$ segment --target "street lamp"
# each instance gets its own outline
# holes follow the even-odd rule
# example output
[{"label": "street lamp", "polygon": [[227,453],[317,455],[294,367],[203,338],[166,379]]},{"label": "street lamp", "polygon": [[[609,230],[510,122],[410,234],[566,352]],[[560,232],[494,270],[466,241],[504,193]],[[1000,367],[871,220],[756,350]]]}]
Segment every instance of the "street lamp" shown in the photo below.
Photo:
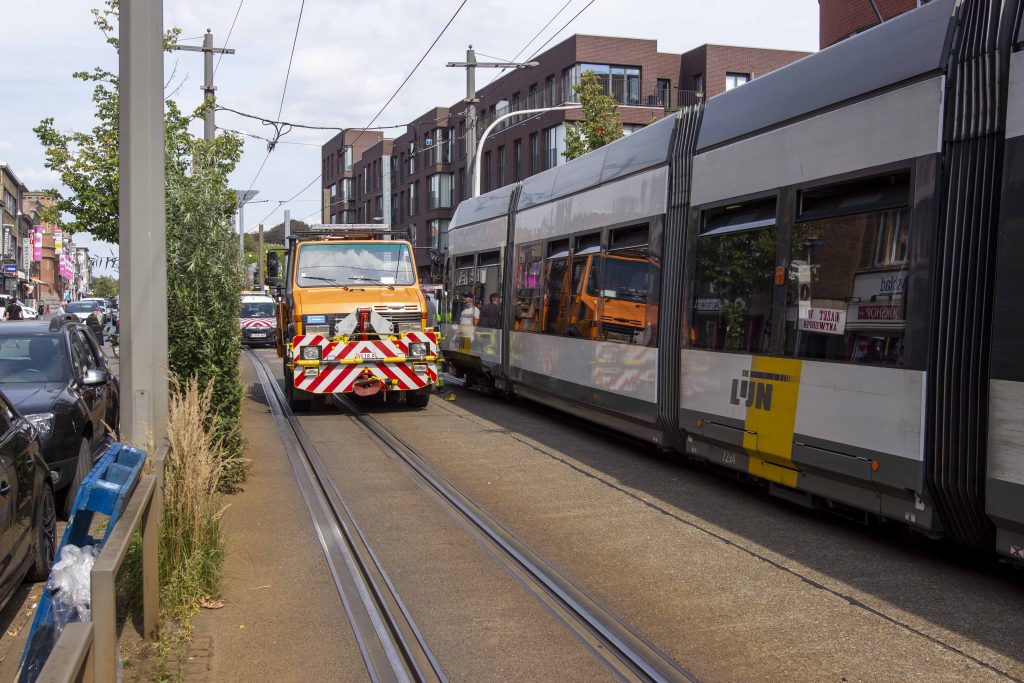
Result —
[{"label": "street lamp", "polygon": [[506,119],[516,116],[531,114],[543,113],[553,111],[561,111],[582,108],[582,104],[572,104],[550,107],[521,110],[505,114],[496,118],[485,130],[481,136],[477,148],[473,166],[473,190],[472,197],[480,196],[480,166],[484,145],[487,137],[496,126]]},{"label": "street lamp", "polygon": [[243,217],[244,205],[254,198],[258,194],[259,190],[248,190],[246,191],[236,191],[238,210],[238,214],[240,249],[240,260],[244,261],[244,222]]}]

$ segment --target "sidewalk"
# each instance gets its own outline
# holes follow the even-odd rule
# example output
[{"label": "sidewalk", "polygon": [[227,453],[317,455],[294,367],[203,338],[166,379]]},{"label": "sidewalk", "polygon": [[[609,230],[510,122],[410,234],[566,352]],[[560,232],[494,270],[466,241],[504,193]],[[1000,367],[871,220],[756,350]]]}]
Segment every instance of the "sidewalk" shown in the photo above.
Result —
[{"label": "sidewalk", "polygon": [[246,456],[252,464],[244,492],[227,497],[222,527],[226,538],[226,557],[224,569],[224,608],[200,611],[195,620],[187,681],[256,681],[363,680],[367,675],[355,640],[318,541],[251,363],[242,357],[242,375],[247,389],[242,408],[243,430],[247,440]]}]

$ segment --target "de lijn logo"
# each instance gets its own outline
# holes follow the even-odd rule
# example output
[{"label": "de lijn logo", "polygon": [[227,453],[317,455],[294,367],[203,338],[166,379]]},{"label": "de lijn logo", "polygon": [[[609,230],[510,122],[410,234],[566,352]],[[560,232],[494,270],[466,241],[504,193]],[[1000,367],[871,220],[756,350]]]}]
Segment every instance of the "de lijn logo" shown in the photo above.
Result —
[{"label": "de lijn logo", "polygon": [[767,411],[771,410],[773,386],[770,382],[790,382],[794,379],[788,375],[765,372],[743,370],[742,377],[749,379],[732,379],[730,400],[733,405],[746,404],[744,406]]}]

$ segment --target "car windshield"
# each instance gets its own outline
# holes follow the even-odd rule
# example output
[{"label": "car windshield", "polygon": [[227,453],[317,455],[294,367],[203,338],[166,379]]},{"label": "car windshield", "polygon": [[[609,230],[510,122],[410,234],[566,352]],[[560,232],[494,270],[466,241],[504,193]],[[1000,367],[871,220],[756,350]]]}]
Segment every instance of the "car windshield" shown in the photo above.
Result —
[{"label": "car windshield", "polygon": [[59,382],[66,382],[68,378],[68,370],[64,346],[60,337],[56,335],[41,336],[10,336],[0,338],[0,383]]},{"label": "car windshield", "polygon": [[300,247],[297,266],[297,282],[298,287],[378,286],[411,285],[415,283],[415,275],[410,250],[407,244],[390,242],[372,243],[349,243],[307,244]]},{"label": "car windshield", "polygon": [[242,303],[240,317],[245,318],[268,318],[275,316],[273,303],[265,302],[247,302],[249,303]]},{"label": "car windshield", "polygon": [[80,301],[78,302],[71,302],[65,306],[65,310],[70,313],[91,313],[96,306],[93,303]]}]

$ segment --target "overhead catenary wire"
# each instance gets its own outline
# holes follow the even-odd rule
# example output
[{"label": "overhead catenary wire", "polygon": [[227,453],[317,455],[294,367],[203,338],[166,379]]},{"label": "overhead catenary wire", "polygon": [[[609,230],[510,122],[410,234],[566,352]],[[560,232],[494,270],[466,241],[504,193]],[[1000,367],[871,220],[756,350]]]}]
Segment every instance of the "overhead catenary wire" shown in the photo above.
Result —
[{"label": "overhead catenary wire", "polygon": [[[370,129],[387,107],[398,95],[449,28],[469,0],[463,0],[459,5],[409,73],[403,80],[389,98],[366,126],[362,128],[351,144],[353,146],[366,131]],[[304,192],[321,178],[320,173],[303,188],[287,201],[290,201]],[[281,206],[281,204],[258,222],[263,222]]]},{"label": "overhead catenary wire", "polygon": [[555,38],[570,25],[597,0],[589,0],[589,2],[556,32],[549,37],[547,41],[534,51],[534,53],[524,61],[531,61]]},{"label": "overhead catenary wire", "polygon": [[[225,40],[223,47],[227,48],[229,42],[241,10],[245,0],[240,0]],[[218,58],[214,68],[214,77],[219,67],[219,65],[225,53],[221,52],[218,56]]]},{"label": "overhead catenary wire", "polygon": [[[567,0],[562,6],[544,25],[524,46],[512,59],[507,61],[513,64],[529,47],[557,18],[574,0]],[[503,68],[488,82],[488,86],[500,77],[507,69]],[[498,60],[502,62],[507,60]]]},{"label": "overhead catenary wire", "polygon": [[[305,0],[302,0],[298,17],[286,75],[282,93],[278,117],[279,119],[283,108],[288,81],[290,77],[290,70],[297,42],[297,37],[300,29]],[[251,183],[246,191],[246,195],[251,191],[266,165],[273,150],[277,140],[280,136],[280,129],[275,127],[275,138],[273,143],[268,143],[268,149],[265,157]],[[244,232],[244,226],[240,227]]]}]

